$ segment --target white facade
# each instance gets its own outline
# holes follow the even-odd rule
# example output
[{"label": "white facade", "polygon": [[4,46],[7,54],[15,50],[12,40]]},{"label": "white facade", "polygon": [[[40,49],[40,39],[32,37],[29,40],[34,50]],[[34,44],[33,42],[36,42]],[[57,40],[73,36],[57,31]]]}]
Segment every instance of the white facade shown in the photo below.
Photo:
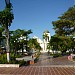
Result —
[{"label": "white facade", "polygon": [[42,49],[42,51],[47,52],[45,51],[49,51],[47,49],[47,45],[49,42],[51,37],[49,32],[45,32],[47,33],[42,33],[44,34],[42,35],[47,34],[47,38],[45,39],[44,37],[43,41],[39,38],[35,36],[33,38],[37,39],[37,41],[40,45]]},{"label": "white facade", "polygon": [[40,45],[43,51],[44,44],[42,40],[36,36],[32,37],[35,39],[37,39],[37,41]]},{"label": "white facade", "polygon": [[49,51],[47,49],[47,45],[49,42],[51,38],[50,32],[48,31],[46,31],[42,34],[45,36],[43,40],[44,40],[43,44],[44,42],[44,47],[43,51]]}]

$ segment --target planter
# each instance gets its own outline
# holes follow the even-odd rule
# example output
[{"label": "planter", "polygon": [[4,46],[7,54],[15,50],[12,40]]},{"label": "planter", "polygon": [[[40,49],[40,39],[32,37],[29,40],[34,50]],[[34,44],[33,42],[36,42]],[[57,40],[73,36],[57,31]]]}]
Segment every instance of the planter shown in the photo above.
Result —
[{"label": "planter", "polygon": [[33,65],[34,64],[34,60],[30,60],[30,63],[28,64]]},{"label": "planter", "polygon": [[0,67],[17,67],[18,69],[19,65],[20,64],[0,64]]}]

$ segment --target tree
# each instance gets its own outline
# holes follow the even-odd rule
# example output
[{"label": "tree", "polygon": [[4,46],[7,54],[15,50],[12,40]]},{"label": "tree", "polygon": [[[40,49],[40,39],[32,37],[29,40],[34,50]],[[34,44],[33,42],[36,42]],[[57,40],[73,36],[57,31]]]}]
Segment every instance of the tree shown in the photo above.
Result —
[{"label": "tree", "polygon": [[71,46],[72,42],[73,41],[69,38],[71,37],[66,37],[66,39],[63,35],[63,37],[59,36],[60,37],[54,36],[52,36],[50,42],[49,43],[52,48],[53,52],[54,50],[57,51],[61,51],[62,54],[66,52],[68,50],[72,48]]},{"label": "tree", "polygon": [[45,32],[44,30],[43,36],[43,40],[44,38],[46,42],[49,37],[47,33],[49,33],[49,31],[47,29]]},{"label": "tree", "polygon": [[0,24],[3,28],[4,26],[5,32],[6,37],[5,35],[6,39],[6,45],[7,57],[7,62],[11,61],[10,60],[10,53],[9,55],[10,49],[10,43],[9,45],[10,41],[9,32],[9,28],[11,25],[12,21],[14,18],[14,16],[12,12],[11,13],[12,7],[11,3],[10,3],[8,4],[7,4],[6,8],[2,11],[0,11]]},{"label": "tree", "polygon": [[37,39],[32,39],[34,38],[30,39],[29,38],[28,45],[30,48],[30,49],[41,50],[41,48],[38,42],[37,43]]},{"label": "tree", "polygon": [[[30,36],[27,36],[33,32],[30,30],[22,30],[21,37],[22,37],[21,41],[23,47],[24,46],[25,44],[26,50],[27,51],[29,50],[27,48],[29,47],[27,46],[28,38]],[[22,46],[22,55],[23,53],[23,48]]]},{"label": "tree", "polygon": [[[30,33],[31,35],[32,31],[30,30],[24,30],[18,29],[14,31],[9,32],[11,33],[11,42],[13,43],[10,43],[14,45],[13,46],[14,50],[13,48],[15,54],[13,55],[16,55],[18,50],[22,49],[22,56],[23,54],[24,47],[25,45],[27,51],[27,44],[29,36]],[[15,45],[16,45],[16,46],[15,47]]]},{"label": "tree", "polygon": [[56,34],[54,34],[58,37],[60,37],[61,41],[59,44],[58,49],[59,49],[63,52],[67,51],[68,49],[72,49],[72,46],[74,50],[74,46],[70,45],[75,42],[73,40],[73,39],[75,32],[75,6],[71,7],[63,14],[64,15],[57,17],[60,19],[56,21],[53,21],[52,23],[54,27],[54,29]]},{"label": "tree", "polygon": [[54,29],[56,34],[58,34],[60,36],[67,36],[72,35],[72,33],[73,29],[72,29],[71,25],[73,25],[73,22],[68,20],[60,20],[62,19],[58,20],[54,22],[53,23]]},{"label": "tree", "polygon": [[75,6],[71,7],[63,14],[63,15],[58,17],[59,19],[60,20],[54,21],[52,22],[56,33],[60,35],[60,36],[65,35],[69,36],[74,34],[75,32]]},{"label": "tree", "polygon": [[2,27],[0,27],[0,47],[1,45],[1,41],[2,43],[4,38],[2,34],[2,33],[4,30],[4,28]]},{"label": "tree", "polygon": [[58,47],[61,40],[59,37],[53,36],[52,36],[50,41],[48,45],[52,46],[50,47],[54,52],[54,50],[57,51],[59,50]]}]

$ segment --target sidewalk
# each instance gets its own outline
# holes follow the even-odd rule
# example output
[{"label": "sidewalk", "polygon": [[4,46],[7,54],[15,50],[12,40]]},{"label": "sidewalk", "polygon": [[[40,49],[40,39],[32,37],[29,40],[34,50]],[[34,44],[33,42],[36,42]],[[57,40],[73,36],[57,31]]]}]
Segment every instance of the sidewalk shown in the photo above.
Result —
[{"label": "sidewalk", "polygon": [[[33,65],[29,66],[23,66],[19,68],[0,68],[0,75],[75,75],[75,67],[72,66],[75,65],[75,63],[68,60],[67,61],[67,57],[66,56],[57,58],[51,58],[46,54],[48,53],[42,53],[40,56],[39,61]],[[69,66],[63,66],[65,65],[71,65]]]},{"label": "sidewalk", "polygon": [[32,66],[46,66],[50,67],[54,66],[52,67],[56,66],[59,67],[57,66],[62,67],[75,67],[75,62],[69,61],[67,56],[60,57],[56,58],[53,58],[46,53],[42,53],[40,56],[39,61]]}]

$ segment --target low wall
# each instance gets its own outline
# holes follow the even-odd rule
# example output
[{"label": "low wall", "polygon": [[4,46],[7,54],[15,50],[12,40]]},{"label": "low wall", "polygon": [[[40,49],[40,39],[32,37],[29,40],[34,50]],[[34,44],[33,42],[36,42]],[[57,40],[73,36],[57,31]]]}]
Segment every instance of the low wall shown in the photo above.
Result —
[{"label": "low wall", "polygon": [[19,64],[0,64],[0,67],[19,67]]}]

